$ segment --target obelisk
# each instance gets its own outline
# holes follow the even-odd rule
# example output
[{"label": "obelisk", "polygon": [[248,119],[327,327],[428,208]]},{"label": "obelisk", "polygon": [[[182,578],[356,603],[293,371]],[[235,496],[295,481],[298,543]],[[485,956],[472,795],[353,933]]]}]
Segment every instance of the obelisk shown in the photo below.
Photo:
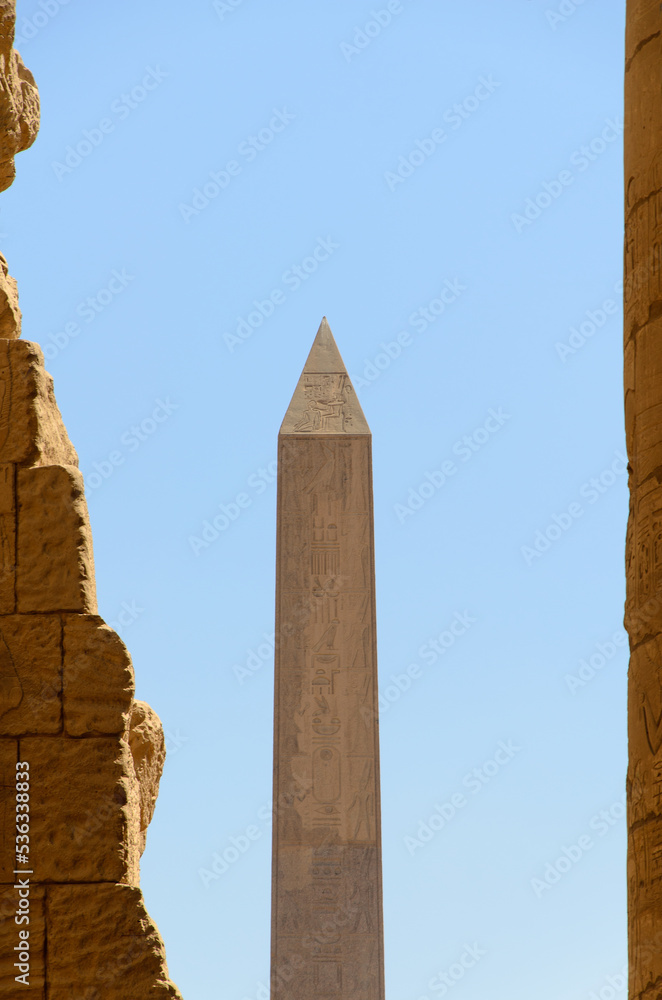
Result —
[{"label": "obelisk", "polygon": [[384,1000],[380,803],[371,434],[326,319],[321,325],[279,433],[276,622],[271,1000]]},{"label": "obelisk", "polygon": [[624,280],[626,436],[630,466],[630,518],[628,527],[626,625],[630,636],[628,816],[628,901],[630,1000],[656,1000],[662,988],[662,251],[662,11],[658,0],[627,0],[625,119],[625,273]]}]

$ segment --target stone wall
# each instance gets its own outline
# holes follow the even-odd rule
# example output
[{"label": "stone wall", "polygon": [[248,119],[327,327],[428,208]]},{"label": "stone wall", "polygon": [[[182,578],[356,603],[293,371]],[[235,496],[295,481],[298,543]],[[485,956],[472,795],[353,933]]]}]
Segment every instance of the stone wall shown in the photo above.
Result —
[{"label": "stone wall", "polygon": [[[139,861],[154,808],[166,752],[161,723],[148,705],[134,700],[134,674],[130,657],[120,638],[97,614],[91,531],[77,456],[62,421],[39,346],[20,338],[20,316],[16,288],[2,257],[0,267],[0,786],[0,998],[24,997],[28,1000],[141,1000],[182,997],[168,976],[162,939],[145,909],[139,885]],[[14,27],[13,1],[0,0],[0,191],[10,185],[14,174],[13,155],[31,144],[37,133],[40,107],[34,81],[11,46]]]}]

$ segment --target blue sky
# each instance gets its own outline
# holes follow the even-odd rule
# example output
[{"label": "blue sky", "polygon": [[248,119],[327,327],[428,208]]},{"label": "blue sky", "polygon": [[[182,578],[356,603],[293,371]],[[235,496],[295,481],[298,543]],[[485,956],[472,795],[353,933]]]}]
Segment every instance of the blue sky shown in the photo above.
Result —
[{"label": "blue sky", "polygon": [[[138,693],[161,714],[170,751],[141,872],[145,897],[165,939],[171,973],[187,1000],[259,1000],[269,965],[271,788],[276,434],[322,316],[326,313],[373,432],[380,671],[386,972],[388,1000],[440,997],[445,973],[454,999],[571,1000],[617,996],[626,955],[624,784],[626,760],[626,650],[622,628],[626,515],[619,303],[622,251],[622,63],[624,4],[608,0],[485,0],[266,4],[265,0],[145,4],[18,0],[19,48],[41,87],[43,123],[36,145],[17,159],[18,177],[0,205],[2,244],[20,288],[25,338],[41,343],[86,481],[94,538],[100,611],[119,631],[134,656]],[[206,886],[199,874],[252,825],[260,833],[234,865]],[[214,538],[205,524],[225,511],[227,526]],[[447,631],[458,615],[466,626],[451,646]],[[463,969],[468,947],[479,955]]]}]

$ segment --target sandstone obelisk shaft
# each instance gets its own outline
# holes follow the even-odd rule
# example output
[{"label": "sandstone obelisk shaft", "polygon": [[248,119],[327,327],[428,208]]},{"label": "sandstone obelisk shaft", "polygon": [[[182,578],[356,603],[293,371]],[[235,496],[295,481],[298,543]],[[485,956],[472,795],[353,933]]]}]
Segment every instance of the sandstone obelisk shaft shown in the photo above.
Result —
[{"label": "sandstone obelisk shaft", "polygon": [[637,1000],[658,998],[662,984],[662,473],[662,169],[662,15],[659,0],[627,0],[625,124],[625,394],[627,443],[630,466],[630,516],[628,528],[626,625],[630,636],[628,816],[628,894],[630,999]]},{"label": "sandstone obelisk shaft", "polygon": [[329,327],[324,319],[279,434],[274,771],[274,804],[271,995],[274,1000],[384,1000],[381,853],[371,435]]}]

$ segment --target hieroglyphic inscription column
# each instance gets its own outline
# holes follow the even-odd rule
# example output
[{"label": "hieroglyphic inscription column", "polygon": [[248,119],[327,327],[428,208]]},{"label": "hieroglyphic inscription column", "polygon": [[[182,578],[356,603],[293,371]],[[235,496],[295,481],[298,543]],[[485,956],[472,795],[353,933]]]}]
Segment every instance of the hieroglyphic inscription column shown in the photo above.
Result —
[{"label": "hieroglyphic inscription column", "polygon": [[625,400],[631,495],[627,548],[627,581],[626,624],[630,636],[628,816],[628,903],[631,1000],[658,1000],[662,986],[662,10],[659,0],[627,0],[625,124]]},{"label": "hieroglyphic inscription column", "polygon": [[272,909],[272,1000],[384,1000],[377,678],[371,454],[371,435],[329,327],[324,319],[280,431],[279,441],[274,773],[274,819]]}]

